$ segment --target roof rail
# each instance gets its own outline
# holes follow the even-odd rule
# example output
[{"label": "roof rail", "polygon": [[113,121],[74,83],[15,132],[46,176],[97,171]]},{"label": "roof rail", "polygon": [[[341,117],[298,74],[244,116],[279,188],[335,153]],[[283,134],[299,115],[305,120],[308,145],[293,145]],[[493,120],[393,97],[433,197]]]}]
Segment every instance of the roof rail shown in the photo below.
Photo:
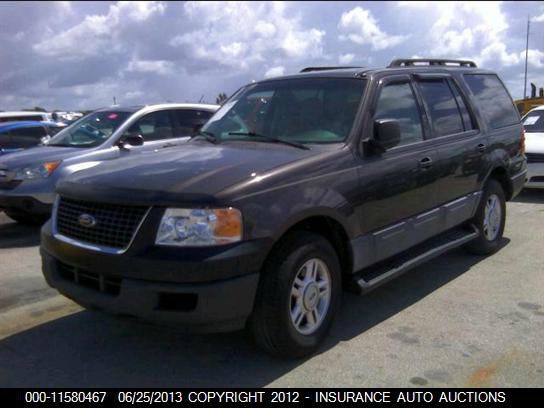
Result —
[{"label": "roof rail", "polygon": [[336,70],[343,69],[345,69],[364,68],[365,67],[351,66],[325,66],[321,67],[308,67],[304,68],[299,72],[302,73],[316,71]]},{"label": "roof rail", "polygon": [[477,66],[473,61],[467,60],[440,59],[439,59],[395,59],[389,64],[388,68],[398,67],[419,66],[423,65],[432,66],[444,66],[453,67],[451,66],[476,68]]}]

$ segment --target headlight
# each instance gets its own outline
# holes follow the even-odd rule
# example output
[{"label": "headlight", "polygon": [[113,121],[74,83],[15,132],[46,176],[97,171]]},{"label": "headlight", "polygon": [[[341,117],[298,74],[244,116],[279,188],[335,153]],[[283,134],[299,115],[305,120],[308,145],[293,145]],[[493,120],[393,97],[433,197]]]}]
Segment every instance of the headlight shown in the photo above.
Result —
[{"label": "headlight", "polygon": [[242,236],[242,217],[240,211],[234,208],[212,209],[186,209],[168,208],[163,215],[157,234],[155,242],[156,245],[177,246],[208,246],[228,244],[234,242],[240,241]]},{"label": "headlight", "polygon": [[14,179],[18,180],[22,180],[42,178],[46,178],[60,165],[61,161],[55,161],[53,162],[47,162],[40,165],[16,170]]}]

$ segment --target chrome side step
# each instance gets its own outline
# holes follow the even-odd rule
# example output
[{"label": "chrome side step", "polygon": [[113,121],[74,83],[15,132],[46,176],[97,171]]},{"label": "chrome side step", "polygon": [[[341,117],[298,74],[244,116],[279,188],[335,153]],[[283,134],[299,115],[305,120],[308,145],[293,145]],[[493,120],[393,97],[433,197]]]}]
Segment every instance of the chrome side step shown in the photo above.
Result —
[{"label": "chrome side step", "polygon": [[460,246],[478,237],[480,232],[471,224],[468,228],[459,228],[451,230],[414,247],[391,259],[365,269],[354,276],[351,283],[348,287],[349,290],[358,294],[364,294],[401,275],[413,268],[423,263],[452,249]]}]

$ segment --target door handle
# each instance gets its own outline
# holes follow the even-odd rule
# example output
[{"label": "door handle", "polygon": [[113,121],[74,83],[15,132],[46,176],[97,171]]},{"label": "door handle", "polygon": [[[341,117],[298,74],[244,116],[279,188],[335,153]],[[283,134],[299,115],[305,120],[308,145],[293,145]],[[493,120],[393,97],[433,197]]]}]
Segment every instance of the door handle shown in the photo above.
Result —
[{"label": "door handle", "polygon": [[432,167],[433,160],[429,157],[423,157],[419,162],[419,164],[420,168],[425,169]]},{"label": "door handle", "polygon": [[481,143],[477,145],[477,151],[480,153],[485,153],[486,149],[486,145],[482,143]]}]

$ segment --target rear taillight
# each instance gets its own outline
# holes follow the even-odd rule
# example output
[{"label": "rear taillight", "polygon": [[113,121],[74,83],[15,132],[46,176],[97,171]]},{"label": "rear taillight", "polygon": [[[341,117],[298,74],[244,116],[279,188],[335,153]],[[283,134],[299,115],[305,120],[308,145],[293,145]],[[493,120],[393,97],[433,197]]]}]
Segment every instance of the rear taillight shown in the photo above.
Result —
[{"label": "rear taillight", "polygon": [[522,128],[520,144],[519,145],[519,153],[524,155],[525,153],[525,132],[524,128]]}]

